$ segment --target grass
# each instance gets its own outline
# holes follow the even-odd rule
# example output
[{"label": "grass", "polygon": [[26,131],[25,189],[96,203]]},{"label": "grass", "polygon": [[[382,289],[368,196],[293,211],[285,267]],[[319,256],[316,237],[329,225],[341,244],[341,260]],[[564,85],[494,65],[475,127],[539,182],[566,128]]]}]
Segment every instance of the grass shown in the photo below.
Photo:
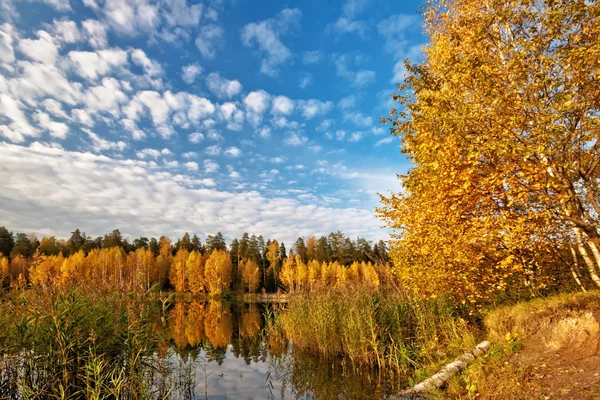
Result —
[{"label": "grass", "polygon": [[581,313],[591,309],[598,309],[600,302],[600,292],[595,291],[584,293],[567,293],[506,306],[500,307],[488,313],[484,320],[485,325],[491,340],[499,340],[509,332],[515,333],[525,338],[535,334],[544,329],[554,322],[563,318],[578,317]]},{"label": "grass", "polygon": [[405,375],[421,368],[434,369],[452,357],[472,348],[476,343],[476,337],[466,321],[456,315],[450,302],[443,298],[429,301],[417,301],[392,290],[375,291],[355,287],[295,295],[290,297],[287,305],[271,324],[270,331],[274,334],[281,332],[291,340],[295,349],[325,357],[347,357],[355,365],[371,366]]},{"label": "grass", "polygon": [[0,378],[0,398],[12,399],[55,398],[80,398],[93,399],[108,398],[123,399],[162,398],[165,394],[153,386],[159,366],[153,355],[155,343],[148,323],[149,303],[119,294],[99,294],[74,290],[66,292],[40,292],[29,290],[12,292],[1,299],[0,330],[0,351],[1,357]]},{"label": "grass", "polygon": [[[600,291],[583,293],[567,293],[504,306],[492,310],[485,316],[484,321],[488,336],[493,342],[490,352],[476,361],[461,374],[453,378],[444,392],[435,393],[436,398],[455,398],[459,399],[482,398],[535,398],[550,386],[549,377],[537,379],[536,376],[543,375],[539,363],[548,364],[547,371],[551,371],[552,359],[563,360],[569,357],[573,363],[583,358],[595,349],[590,348],[588,340],[594,341],[594,335],[589,335],[598,329],[597,321],[588,317],[597,315],[600,308]],[[522,350],[521,354],[515,359],[515,353]],[[561,357],[556,358],[556,352],[561,352]],[[564,370],[563,366],[557,370]],[[526,381],[527,388],[523,386]]]}]

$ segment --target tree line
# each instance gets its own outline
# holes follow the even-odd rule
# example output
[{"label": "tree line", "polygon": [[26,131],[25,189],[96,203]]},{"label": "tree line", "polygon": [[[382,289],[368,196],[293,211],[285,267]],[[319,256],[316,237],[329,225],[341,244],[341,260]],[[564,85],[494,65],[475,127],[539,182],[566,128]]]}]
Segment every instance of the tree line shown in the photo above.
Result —
[{"label": "tree line", "polygon": [[30,284],[41,287],[67,287],[76,284],[93,282],[122,290],[148,290],[154,287],[198,294],[218,295],[232,291],[250,291],[311,290],[321,286],[338,286],[352,283],[379,286],[379,277],[374,264],[385,265],[389,259],[385,242],[372,243],[362,237],[353,241],[339,231],[320,238],[310,237],[306,240],[299,237],[288,254],[284,244],[274,240],[264,241],[262,236],[244,234],[241,239],[234,239],[228,247],[222,234],[208,235],[204,244],[197,236],[186,233],[174,243],[168,237],[152,238],[139,237],[130,243],[117,230],[93,240],[77,229],[68,240],[60,240],[52,236],[38,240],[36,235],[19,233],[14,235],[4,227],[0,227],[0,281],[5,284],[22,285]]}]

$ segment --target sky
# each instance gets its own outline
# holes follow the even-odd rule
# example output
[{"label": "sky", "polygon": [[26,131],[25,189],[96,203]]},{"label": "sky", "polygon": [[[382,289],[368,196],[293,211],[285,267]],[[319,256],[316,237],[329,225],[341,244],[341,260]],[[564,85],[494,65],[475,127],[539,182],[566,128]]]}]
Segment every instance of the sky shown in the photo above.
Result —
[{"label": "sky", "polygon": [[76,227],[94,237],[119,228],[125,237],[182,236],[186,231],[203,237],[221,231],[229,241],[245,232],[290,242],[300,236],[322,235],[339,229],[352,238],[360,236],[373,240],[386,239],[389,233],[373,212],[379,204],[378,194],[401,189],[395,174],[406,172],[410,165],[400,151],[400,141],[378,122],[394,105],[391,95],[404,77],[404,59],[418,60],[427,38],[423,35],[419,1],[351,0],[334,1],[208,0],[0,0],[0,223],[11,230],[67,238]]}]

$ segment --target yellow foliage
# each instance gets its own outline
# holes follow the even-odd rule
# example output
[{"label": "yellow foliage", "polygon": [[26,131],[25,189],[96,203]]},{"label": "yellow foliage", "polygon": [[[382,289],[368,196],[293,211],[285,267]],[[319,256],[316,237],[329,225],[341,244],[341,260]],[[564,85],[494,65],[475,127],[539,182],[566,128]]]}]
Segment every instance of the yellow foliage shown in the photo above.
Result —
[{"label": "yellow foliage", "polygon": [[426,31],[431,38],[421,65],[407,65],[408,75],[398,99],[402,111],[391,110],[394,135],[402,135],[403,151],[415,165],[402,179],[403,192],[382,198],[383,206],[378,212],[395,231],[391,254],[395,272],[405,286],[424,298],[448,292],[469,303],[482,303],[512,287],[525,284],[532,291],[545,287],[552,278],[546,271],[557,264],[570,269],[574,277],[581,275],[578,265],[583,261],[592,280],[600,287],[600,280],[595,271],[600,262],[599,240],[600,204],[598,108],[600,36],[599,3],[582,1],[534,2],[526,0],[506,1],[443,0],[430,4],[425,14]]}]

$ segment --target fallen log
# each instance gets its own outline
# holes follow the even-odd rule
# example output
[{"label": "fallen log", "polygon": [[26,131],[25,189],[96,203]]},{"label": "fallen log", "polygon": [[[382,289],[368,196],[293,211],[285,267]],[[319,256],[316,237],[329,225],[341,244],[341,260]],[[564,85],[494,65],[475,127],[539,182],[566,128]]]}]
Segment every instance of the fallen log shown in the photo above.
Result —
[{"label": "fallen log", "polygon": [[411,388],[403,391],[399,393],[400,398],[405,398],[420,395],[441,387],[448,382],[448,380],[458,372],[464,369],[478,357],[484,354],[489,350],[491,345],[489,341],[483,341],[476,346],[471,352],[467,352],[445,366],[437,373]]}]

